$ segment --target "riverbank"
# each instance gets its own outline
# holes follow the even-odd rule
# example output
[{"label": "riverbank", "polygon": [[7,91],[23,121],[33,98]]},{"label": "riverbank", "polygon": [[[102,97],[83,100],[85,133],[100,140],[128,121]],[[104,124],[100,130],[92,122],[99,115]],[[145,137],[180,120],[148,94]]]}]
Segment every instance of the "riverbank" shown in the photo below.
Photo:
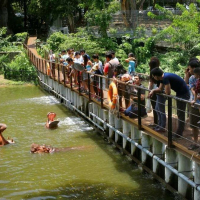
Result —
[{"label": "riverbank", "polygon": [[0,87],[4,86],[13,85],[31,85],[33,84],[23,82],[21,81],[16,81],[5,79],[4,80],[4,75],[0,75]]}]

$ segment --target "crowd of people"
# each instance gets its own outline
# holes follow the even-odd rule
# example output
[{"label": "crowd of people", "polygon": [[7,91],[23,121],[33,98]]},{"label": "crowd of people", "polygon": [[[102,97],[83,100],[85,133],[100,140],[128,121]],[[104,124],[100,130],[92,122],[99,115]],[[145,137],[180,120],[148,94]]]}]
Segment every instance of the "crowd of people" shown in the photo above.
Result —
[{"label": "crowd of people", "polygon": [[[105,55],[105,61],[103,62],[99,60],[99,56],[95,54],[90,57],[84,50],[76,51],[75,53],[74,49],[67,49],[67,51],[62,51],[60,55],[60,61],[65,67],[64,73],[66,73],[68,78],[67,82],[73,81],[75,85],[78,85],[78,76],[81,81],[81,92],[88,94],[90,90],[90,96],[100,102],[104,90],[109,87],[111,81],[115,82],[118,92],[119,110],[131,118],[138,118],[138,107],[141,109],[140,113],[142,117],[146,116],[147,114],[145,106],[145,88],[142,82],[142,76],[136,72],[137,62],[133,53],[128,54],[128,58],[124,60],[127,64],[126,68],[121,64],[114,51],[108,51]],[[166,131],[166,116],[165,107],[166,97],[161,93],[170,95],[172,89],[176,94],[176,98],[178,125],[176,132],[173,136],[175,138],[182,138],[185,125],[185,114],[187,108],[187,111],[195,143],[198,143],[198,137],[200,118],[200,110],[197,104],[200,104],[200,61],[196,58],[190,59],[185,72],[185,77],[183,78],[173,73],[165,72],[160,69],[160,60],[156,57],[152,57],[149,62],[149,83],[148,88],[150,92],[147,97],[150,99],[153,112],[153,124],[149,125],[156,131],[161,133]],[[83,71],[79,71],[73,67],[75,63],[79,63],[83,67]],[[99,76],[93,76],[97,74],[105,77],[108,79],[103,79],[103,87],[100,87],[100,83]],[[194,149],[200,147],[193,143],[188,149]],[[138,92],[139,87],[140,89],[140,106],[138,106]],[[54,54],[50,53],[49,59]],[[191,104],[186,103],[190,100]],[[122,99],[124,99],[124,107]]]}]

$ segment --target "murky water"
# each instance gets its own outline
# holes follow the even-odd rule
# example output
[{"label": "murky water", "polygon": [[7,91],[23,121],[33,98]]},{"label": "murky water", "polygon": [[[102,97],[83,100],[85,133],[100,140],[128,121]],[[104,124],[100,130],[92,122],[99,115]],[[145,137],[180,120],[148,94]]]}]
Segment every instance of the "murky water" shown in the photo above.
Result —
[{"label": "murky water", "polygon": [[[6,138],[10,136],[15,140],[16,144],[0,147],[0,199],[33,199],[31,200],[40,199],[101,199],[114,199],[157,200],[164,199],[169,200],[176,199],[172,194],[164,190],[160,184],[152,180],[152,176],[142,173],[134,164],[129,161],[110,145],[107,144],[99,135],[95,133],[92,127],[80,117],[71,112],[57,101],[54,97],[34,86],[15,86],[11,87],[0,88],[0,122],[8,125],[7,129],[3,134]],[[30,146],[32,143],[45,144],[49,144],[55,147],[64,147],[85,146],[84,150],[75,150],[67,152],[60,152],[49,154],[30,154]],[[49,111],[53,111],[57,113],[57,119],[60,120],[59,128],[55,130],[49,130],[45,128],[46,115]]]}]

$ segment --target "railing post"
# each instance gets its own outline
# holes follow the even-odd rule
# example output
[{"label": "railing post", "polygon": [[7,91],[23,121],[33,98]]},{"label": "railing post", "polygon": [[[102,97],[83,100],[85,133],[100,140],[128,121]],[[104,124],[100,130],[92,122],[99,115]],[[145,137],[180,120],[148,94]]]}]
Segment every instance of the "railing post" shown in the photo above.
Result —
[{"label": "railing post", "polygon": [[73,86],[72,82],[73,78],[72,80],[72,73],[71,75],[72,68],[70,68],[70,75],[71,73],[70,80],[70,86],[72,91],[72,86]]},{"label": "railing post", "polygon": [[80,84],[81,86],[80,79],[80,71],[78,71],[78,87],[79,95],[81,95],[81,89]]},{"label": "railing post", "polygon": [[168,147],[171,148],[172,146],[172,101],[171,97],[168,97]]},{"label": "railing post", "polygon": [[60,85],[60,65],[61,64],[57,63],[58,73],[58,82]]},{"label": "railing post", "polygon": [[100,91],[101,104],[101,108],[103,108],[103,85],[102,81],[103,77],[101,75],[100,78],[100,89],[101,93]]},{"label": "railing post", "polygon": [[90,74],[88,72],[88,84],[89,96],[89,101],[91,101],[91,97],[90,84]]},{"label": "railing post", "polygon": [[[62,64],[62,69],[64,81],[64,86],[66,86],[66,72],[65,71],[66,67],[63,65]],[[67,75],[68,75],[68,74],[67,73]]]},{"label": "railing post", "polygon": [[138,88],[138,94],[137,92],[138,98],[138,129],[141,130],[141,90],[142,89]]}]

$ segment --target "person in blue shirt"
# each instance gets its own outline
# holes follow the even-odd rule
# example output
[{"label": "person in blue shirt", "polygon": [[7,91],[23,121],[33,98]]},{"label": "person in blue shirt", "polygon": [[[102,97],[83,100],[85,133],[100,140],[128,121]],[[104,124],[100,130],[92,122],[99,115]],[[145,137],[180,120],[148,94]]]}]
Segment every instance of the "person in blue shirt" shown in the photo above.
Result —
[{"label": "person in blue shirt", "polygon": [[127,59],[124,61],[129,63],[128,69],[128,73],[133,76],[135,75],[136,61],[136,60],[133,53],[129,53],[128,55],[128,59]]},{"label": "person in blue shirt", "polygon": [[[168,95],[172,94],[171,93],[171,89],[175,91],[176,93],[176,97],[181,98],[179,99],[189,100],[190,96],[189,89],[187,85],[183,79],[177,75],[172,73],[165,73],[159,68],[155,68],[151,70],[151,74],[154,79],[161,82],[159,86],[159,88],[153,89],[149,94],[149,96],[151,96],[155,93],[159,93],[163,92],[163,89],[165,89],[165,93]],[[173,138],[178,138],[178,137],[182,136],[184,130],[185,122],[185,117],[186,103],[183,101],[177,100],[177,110],[178,122],[178,126],[175,137]]]}]

